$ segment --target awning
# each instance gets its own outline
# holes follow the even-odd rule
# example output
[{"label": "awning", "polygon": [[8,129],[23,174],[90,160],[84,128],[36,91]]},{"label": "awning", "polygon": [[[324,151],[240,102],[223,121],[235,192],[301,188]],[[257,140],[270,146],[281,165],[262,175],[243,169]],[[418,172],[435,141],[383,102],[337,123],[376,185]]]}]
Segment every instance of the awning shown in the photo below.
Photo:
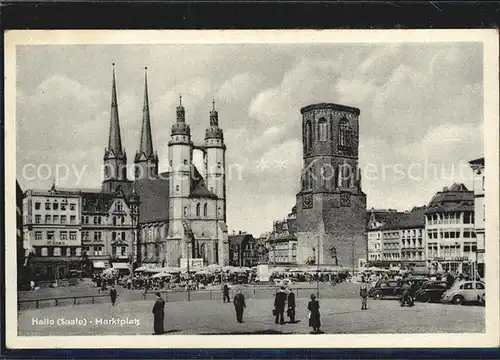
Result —
[{"label": "awning", "polygon": [[105,268],[105,264],[104,261],[93,261],[93,267],[96,268],[100,268],[104,269]]},{"label": "awning", "polygon": [[112,263],[112,267],[116,269],[130,270],[129,268],[129,264],[127,263]]}]

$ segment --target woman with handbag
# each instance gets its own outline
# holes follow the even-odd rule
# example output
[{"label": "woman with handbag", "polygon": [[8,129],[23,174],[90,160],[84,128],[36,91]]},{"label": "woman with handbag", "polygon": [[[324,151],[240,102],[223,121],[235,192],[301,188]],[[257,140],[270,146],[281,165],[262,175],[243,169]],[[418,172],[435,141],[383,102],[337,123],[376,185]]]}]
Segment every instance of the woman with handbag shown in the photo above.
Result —
[{"label": "woman with handbag", "polygon": [[310,297],[311,299],[312,300],[308,303],[309,317],[309,326],[313,328],[313,332],[315,333],[319,333],[321,325],[319,309],[319,303],[316,299],[316,296],[312,293]]}]

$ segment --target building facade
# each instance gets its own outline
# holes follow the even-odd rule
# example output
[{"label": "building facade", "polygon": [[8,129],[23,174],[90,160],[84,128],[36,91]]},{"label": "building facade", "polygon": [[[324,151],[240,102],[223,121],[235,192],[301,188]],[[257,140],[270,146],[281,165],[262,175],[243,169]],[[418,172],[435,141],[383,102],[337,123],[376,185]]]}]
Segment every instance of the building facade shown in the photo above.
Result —
[{"label": "building facade", "polygon": [[366,197],[361,188],[361,172],[358,166],[359,128],[359,109],[336,104],[322,103],[302,107],[303,167],[301,189],[297,196],[297,263],[302,264],[317,261],[321,264],[330,264],[346,266],[355,266],[362,260],[367,258],[366,221]]},{"label": "building facade", "polygon": [[430,267],[437,271],[445,271],[471,274],[472,266],[476,261],[477,243],[474,225],[474,194],[466,188],[464,184],[453,184],[450,188],[445,187],[442,191],[437,192],[431,200],[425,212],[425,227],[427,243],[426,246],[426,255],[427,261]]},{"label": "building facade", "polygon": [[78,191],[59,191],[54,186],[49,190],[29,190],[25,192],[23,200],[24,214],[23,228],[26,245],[32,253],[30,260],[33,279],[41,279],[54,280],[69,277],[71,273],[81,270],[82,253],[81,228],[81,197]]},{"label": "building facade", "polygon": [[229,260],[229,265],[241,267],[241,266],[250,267],[254,266],[258,264],[260,259],[259,245],[258,239],[255,239],[252,235],[245,232],[239,231],[237,235],[234,231],[232,235],[229,235],[229,245],[230,249]]},{"label": "building facade", "polygon": [[399,213],[395,210],[390,209],[386,210],[374,209],[372,208],[367,215],[368,222],[367,223],[367,247],[368,263],[375,266],[383,261],[382,256],[382,246],[383,232],[382,228],[393,222],[395,218]]},{"label": "building facade", "polygon": [[477,274],[483,279],[485,275],[485,219],[486,215],[485,202],[485,174],[484,157],[470,161],[469,163],[473,171],[473,179],[474,203],[474,227],[476,235],[477,259]]},{"label": "building facade", "polygon": [[297,264],[297,258],[298,244],[296,234],[296,215],[295,210],[295,206],[285,220],[273,221],[273,231],[271,232],[266,240],[266,246],[268,250],[268,258],[269,264],[278,265],[288,265]]}]

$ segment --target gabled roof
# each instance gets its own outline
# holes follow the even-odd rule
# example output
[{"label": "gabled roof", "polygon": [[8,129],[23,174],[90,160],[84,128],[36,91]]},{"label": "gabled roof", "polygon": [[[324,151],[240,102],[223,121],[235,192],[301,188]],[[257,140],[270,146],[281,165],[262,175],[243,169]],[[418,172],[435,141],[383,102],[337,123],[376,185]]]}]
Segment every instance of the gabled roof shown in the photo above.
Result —
[{"label": "gabled roof", "polygon": [[[394,210],[379,210],[373,209],[367,211],[367,215],[366,219],[367,223],[367,230],[378,230],[391,225],[396,219],[401,212],[398,212]],[[372,222],[382,224],[378,227],[372,227]]]},{"label": "gabled roof", "polygon": [[138,180],[135,181],[135,190],[139,198],[140,203],[139,206],[139,223],[145,223],[157,221],[166,221],[169,217],[169,188],[168,171],[160,174],[154,179],[147,178]]},{"label": "gabled roof", "polygon": [[116,197],[116,194],[108,192],[102,192],[98,190],[93,191],[81,191],[82,201],[82,212],[97,213],[108,213],[114,198]]},{"label": "gabled roof", "polygon": [[254,239],[252,235],[250,234],[238,234],[236,235],[229,235],[228,238],[230,245],[238,245],[243,246],[241,245],[246,244]]},{"label": "gabled roof", "polygon": [[400,213],[396,218],[394,222],[391,223],[392,229],[406,229],[421,228],[425,227],[425,218],[426,206],[416,207],[412,209],[412,211],[404,213]]},{"label": "gabled roof", "polygon": [[469,161],[469,164],[474,165],[483,165],[484,167],[484,157],[483,157]]}]

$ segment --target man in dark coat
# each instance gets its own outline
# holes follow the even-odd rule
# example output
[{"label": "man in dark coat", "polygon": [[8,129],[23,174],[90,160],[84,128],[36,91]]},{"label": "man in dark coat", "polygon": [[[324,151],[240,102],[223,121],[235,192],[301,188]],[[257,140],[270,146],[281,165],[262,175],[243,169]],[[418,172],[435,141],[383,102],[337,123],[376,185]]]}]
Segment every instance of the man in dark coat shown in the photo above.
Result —
[{"label": "man in dark coat", "polygon": [[238,291],[234,298],[234,304],[238,323],[242,323],[244,321],[242,320],[244,309],[246,307],[244,295],[243,295],[241,290],[238,290]]},{"label": "man in dark coat", "polygon": [[287,300],[287,295],[285,291],[285,287],[281,287],[280,291],[276,293],[274,305],[275,313],[275,323],[278,324],[278,321],[282,326],[284,323],[284,313],[286,298]]},{"label": "man in dark coat", "polygon": [[229,288],[226,282],[223,286],[223,302],[225,303],[227,299],[228,304],[230,302],[229,289]]},{"label": "man in dark coat", "polygon": [[287,314],[290,319],[291,324],[292,323],[295,323],[295,306],[296,308],[295,299],[295,295],[291,289],[290,289],[288,294],[287,303],[288,307]]},{"label": "man in dark coat", "polygon": [[110,296],[112,304],[112,306],[114,306],[116,302],[117,296],[117,291],[114,285],[113,285],[110,291]]},{"label": "man in dark coat", "polygon": [[160,293],[156,291],[155,297],[156,295],[156,301],[153,307],[152,313],[154,314],[154,334],[156,335],[165,333],[164,332],[164,312],[165,302],[162,298]]}]

